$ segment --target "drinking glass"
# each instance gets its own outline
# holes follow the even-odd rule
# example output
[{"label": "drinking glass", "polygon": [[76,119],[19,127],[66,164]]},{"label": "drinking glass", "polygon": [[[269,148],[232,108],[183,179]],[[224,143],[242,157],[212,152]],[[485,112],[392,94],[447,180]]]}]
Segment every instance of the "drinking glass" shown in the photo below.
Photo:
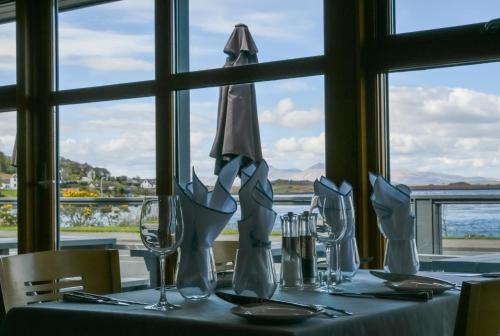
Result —
[{"label": "drinking glass", "polygon": [[326,276],[326,284],[321,286],[319,290],[323,292],[332,292],[341,281],[341,273],[339,257],[340,251],[340,242],[345,234],[347,225],[345,201],[343,196],[333,197],[327,197],[314,195],[312,199],[311,204],[310,212],[318,214],[316,225],[316,230],[313,231],[313,234],[317,240],[325,246],[327,267]]},{"label": "drinking glass", "polygon": [[168,303],[166,296],[165,279],[165,269],[166,257],[176,251],[182,241],[183,235],[183,220],[179,197],[172,195],[167,196],[159,196],[158,199],[151,199],[145,200],[141,208],[140,225],[140,233],[142,241],[146,248],[158,256],[160,261],[160,280],[161,284],[160,293],[160,298],[158,303],[150,306],[146,306],[145,309],[149,310],[166,311],[180,308],[179,306]]}]

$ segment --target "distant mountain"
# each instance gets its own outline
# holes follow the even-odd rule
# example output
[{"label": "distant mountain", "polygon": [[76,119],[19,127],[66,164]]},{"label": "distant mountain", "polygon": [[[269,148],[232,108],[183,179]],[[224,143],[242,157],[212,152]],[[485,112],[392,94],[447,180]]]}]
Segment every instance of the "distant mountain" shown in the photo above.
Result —
[{"label": "distant mountain", "polygon": [[269,175],[269,180],[274,181],[279,179],[284,180],[307,181],[313,181],[325,174],[325,167],[324,163],[317,163],[304,170],[294,169],[282,169],[270,166]]},{"label": "distant mountain", "polygon": [[432,172],[423,172],[403,170],[392,171],[391,178],[392,183],[399,183],[406,184],[410,186],[439,185],[447,185],[452,183],[463,182],[470,184],[496,184],[500,183],[499,179],[484,177],[468,177],[457,175]]}]

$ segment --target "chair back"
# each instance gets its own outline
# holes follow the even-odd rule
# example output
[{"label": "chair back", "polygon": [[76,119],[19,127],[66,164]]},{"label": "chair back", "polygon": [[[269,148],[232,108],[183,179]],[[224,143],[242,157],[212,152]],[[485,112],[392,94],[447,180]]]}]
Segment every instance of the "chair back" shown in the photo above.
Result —
[{"label": "chair back", "polygon": [[496,336],[500,335],[500,279],[480,281],[471,281],[463,282],[455,326],[454,336]]},{"label": "chair back", "polygon": [[236,256],[236,252],[239,247],[239,241],[224,241],[215,241],[213,245],[214,260],[216,265],[217,271],[226,271],[230,269],[234,269],[235,260]]},{"label": "chair back", "polygon": [[77,289],[99,294],[117,292],[121,290],[118,250],[65,250],[63,251],[49,251],[24,254],[0,258],[0,286],[2,294],[4,312],[6,313],[13,307],[26,305],[36,302],[51,301],[61,299],[63,290]]}]

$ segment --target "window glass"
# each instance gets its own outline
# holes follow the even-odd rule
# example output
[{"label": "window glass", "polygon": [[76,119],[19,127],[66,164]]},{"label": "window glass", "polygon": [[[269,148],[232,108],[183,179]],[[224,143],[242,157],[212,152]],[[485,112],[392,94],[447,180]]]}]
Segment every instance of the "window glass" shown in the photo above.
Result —
[{"label": "window glass", "polygon": [[60,12],[58,37],[59,49],[59,89],[66,89],[154,79],[154,0],[122,0],[73,10]]},{"label": "window glass", "polygon": [[2,24],[0,26],[0,85],[16,84],[16,35],[15,22],[10,23]]},{"label": "window glass", "polygon": [[258,0],[254,1],[220,0],[213,1],[197,0],[189,0],[189,48],[190,70],[197,70],[223,67],[227,55],[222,52],[235,26],[240,23],[247,25],[258,50],[258,62],[264,62],[318,55],[323,54],[323,9],[321,0],[313,0],[305,2],[300,0],[288,0],[285,5],[283,1],[277,0]]},{"label": "window glass", "polygon": [[[324,96],[322,75],[308,78],[281,80],[255,83],[255,87],[260,137],[263,157],[269,165],[269,178],[272,182],[275,195],[275,203],[274,210],[281,214],[291,211],[301,213],[308,208],[314,180],[324,174],[325,153]],[[200,179],[209,187],[213,186],[216,180],[214,173],[215,161],[210,155],[216,134],[219,96],[219,88],[190,90],[190,143],[191,163]],[[234,230],[240,213],[236,213],[228,227]],[[293,205],[280,203],[279,199],[294,200]],[[236,180],[233,192],[239,190],[239,180]],[[280,229],[277,221],[275,231]]]},{"label": "window glass", "polygon": [[11,244],[17,242],[17,178],[16,169],[12,164],[12,157],[16,134],[16,112],[0,112],[0,255],[16,254],[18,249]]},{"label": "window glass", "polygon": [[500,87],[492,74],[500,72],[500,63],[485,64],[396,73],[390,74],[390,144],[391,180],[396,183],[403,183],[412,187],[412,198],[431,201],[440,212],[440,216],[422,211],[417,211],[417,231],[420,224],[442,228],[443,254],[460,254],[496,252],[500,251],[500,159],[500,136],[498,130],[500,126]]},{"label": "window glass", "polygon": [[86,240],[86,244],[92,245],[95,238],[103,244],[107,244],[120,249],[121,275],[125,286],[140,283],[144,284],[149,277],[142,255],[143,248],[139,234],[138,212],[144,196],[155,196],[156,179],[155,172],[155,132],[154,123],[155,107],[153,98],[146,98],[64,106],[60,106],[60,130],[59,135],[60,156],[59,160],[60,174],[60,228],[62,241],[76,237]]},{"label": "window glass", "polygon": [[395,0],[396,8],[396,33],[402,33],[416,31],[463,25],[489,21],[499,17],[500,9],[500,2],[496,0],[483,0],[479,1],[461,0],[442,0],[438,1],[430,0],[421,0],[417,1],[411,0]]}]

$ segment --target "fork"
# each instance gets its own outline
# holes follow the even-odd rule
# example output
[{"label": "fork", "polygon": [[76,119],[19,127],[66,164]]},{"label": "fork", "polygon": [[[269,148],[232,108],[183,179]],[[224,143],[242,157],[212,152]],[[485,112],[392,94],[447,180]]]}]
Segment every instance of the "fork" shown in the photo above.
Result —
[{"label": "fork", "polygon": [[343,314],[349,316],[353,315],[353,313],[345,310],[343,309],[333,307],[325,305],[316,304],[312,304],[309,306],[312,306],[316,308],[327,310],[329,310],[342,313]]}]

